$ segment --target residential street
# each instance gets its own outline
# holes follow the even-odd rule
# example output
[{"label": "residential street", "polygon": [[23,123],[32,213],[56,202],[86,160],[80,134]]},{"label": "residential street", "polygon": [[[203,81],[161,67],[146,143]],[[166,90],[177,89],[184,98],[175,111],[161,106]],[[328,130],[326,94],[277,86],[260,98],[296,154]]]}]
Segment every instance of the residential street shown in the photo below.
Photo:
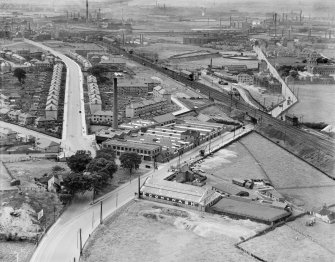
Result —
[{"label": "residential street", "polygon": [[83,97],[83,77],[80,66],[76,62],[64,55],[40,43],[39,43],[25,39],[25,42],[34,45],[47,51],[61,58],[67,67],[67,75],[64,106],[64,118],[62,140],[62,145],[65,155],[69,155],[73,154],[78,150],[90,150],[94,156],[95,152],[93,143],[95,138],[87,136],[85,118],[84,103],[82,103]]}]

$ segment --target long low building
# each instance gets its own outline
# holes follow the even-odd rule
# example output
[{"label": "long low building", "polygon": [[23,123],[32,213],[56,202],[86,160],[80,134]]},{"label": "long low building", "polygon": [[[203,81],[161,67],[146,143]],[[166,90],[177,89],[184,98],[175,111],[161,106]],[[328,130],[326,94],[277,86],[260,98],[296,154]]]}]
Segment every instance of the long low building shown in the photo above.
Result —
[{"label": "long low building", "polygon": [[102,144],[104,148],[111,148],[115,151],[117,156],[119,156],[123,153],[128,152],[135,152],[139,154],[144,160],[148,161],[152,161],[156,156],[160,154],[161,150],[161,146],[152,144],[138,143],[131,141],[123,140],[119,140],[109,139],[111,140],[104,141]]},{"label": "long low building", "polygon": [[206,207],[210,206],[220,199],[220,194],[208,188],[200,187],[163,180],[156,180],[149,178],[141,188],[141,196],[142,198],[155,201],[179,206],[189,208],[200,210],[204,211]]},{"label": "long low building", "polygon": [[211,207],[210,207],[208,211],[218,214],[223,215],[231,216],[237,218],[247,219],[268,224],[273,224],[282,220],[283,220],[291,214],[290,212],[276,208],[260,204],[253,201],[241,200],[234,199],[228,198],[222,198],[221,200]]}]

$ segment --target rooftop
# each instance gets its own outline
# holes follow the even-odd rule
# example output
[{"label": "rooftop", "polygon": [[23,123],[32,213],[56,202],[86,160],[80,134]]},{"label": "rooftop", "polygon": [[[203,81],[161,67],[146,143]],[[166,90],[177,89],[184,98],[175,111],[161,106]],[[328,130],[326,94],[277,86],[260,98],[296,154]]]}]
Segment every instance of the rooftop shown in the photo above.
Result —
[{"label": "rooftop", "polygon": [[179,182],[174,182],[163,180],[154,180],[149,178],[143,186],[142,185],[141,191],[145,193],[149,193],[178,199],[183,200],[199,203],[203,200],[208,190],[208,189],[202,187],[198,187],[190,185],[178,183]]},{"label": "rooftop", "polygon": [[280,219],[290,215],[290,213],[284,210],[263,205],[253,202],[248,202],[227,198],[224,198],[210,208],[215,211],[234,215],[238,216],[247,217],[258,220],[266,222],[274,222]]},{"label": "rooftop", "polygon": [[137,142],[126,140],[115,140],[111,139],[104,142],[104,144],[116,146],[127,147],[138,149],[150,150],[154,150],[161,147],[159,145],[149,144]]}]

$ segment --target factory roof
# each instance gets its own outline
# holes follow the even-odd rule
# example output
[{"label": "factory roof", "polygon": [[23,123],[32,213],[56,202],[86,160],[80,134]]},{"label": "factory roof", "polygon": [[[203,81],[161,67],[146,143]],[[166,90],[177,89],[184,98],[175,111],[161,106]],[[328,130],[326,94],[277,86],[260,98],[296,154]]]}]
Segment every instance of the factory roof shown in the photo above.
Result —
[{"label": "factory roof", "polygon": [[168,121],[172,121],[176,119],[176,118],[172,113],[168,113],[168,114],[161,115],[159,116],[153,117],[153,120],[158,123],[163,123]]},{"label": "factory roof", "polygon": [[149,144],[126,140],[117,140],[111,139],[106,141],[105,140],[104,144],[116,146],[126,147],[138,149],[150,150],[154,150],[161,147],[159,145]]},{"label": "factory roof", "polygon": [[290,215],[290,213],[284,210],[268,206],[253,202],[249,202],[241,201],[234,199],[227,198],[224,198],[210,208],[215,211],[220,213],[224,213],[248,218],[257,220],[265,222],[274,222],[280,219]]},{"label": "factory roof", "polygon": [[[148,179],[141,189],[142,192],[145,193],[153,194],[161,196],[169,197],[186,201],[194,202],[195,203],[202,203],[209,192],[209,189],[202,187],[198,187],[186,184],[185,184],[163,180],[158,180]],[[215,192],[211,192],[212,194]]]},{"label": "factory roof", "polygon": [[247,192],[244,190],[242,190],[243,188],[234,185],[230,183],[226,183],[222,182],[224,183],[219,183],[214,185],[213,188],[221,192],[226,193],[232,195],[238,195],[242,193],[240,192]]}]

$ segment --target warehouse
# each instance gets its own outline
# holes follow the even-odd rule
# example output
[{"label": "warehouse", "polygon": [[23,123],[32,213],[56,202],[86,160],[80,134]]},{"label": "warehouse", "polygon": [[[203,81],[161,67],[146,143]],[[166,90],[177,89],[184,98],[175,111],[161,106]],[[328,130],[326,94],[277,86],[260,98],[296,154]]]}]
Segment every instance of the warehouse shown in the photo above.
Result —
[{"label": "warehouse", "polygon": [[204,211],[206,207],[210,206],[220,199],[220,194],[211,189],[184,184],[163,180],[156,180],[149,178],[141,188],[141,192],[142,198],[147,199],[153,201],[194,209]]},{"label": "warehouse", "polygon": [[292,213],[276,208],[260,204],[253,201],[249,201],[241,199],[241,200],[234,199],[228,198],[223,198],[209,209],[210,212],[222,215],[226,215],[231,217],[243,219],[249,219],[255,221],[273,225],[273,224],[283,220]]}]

